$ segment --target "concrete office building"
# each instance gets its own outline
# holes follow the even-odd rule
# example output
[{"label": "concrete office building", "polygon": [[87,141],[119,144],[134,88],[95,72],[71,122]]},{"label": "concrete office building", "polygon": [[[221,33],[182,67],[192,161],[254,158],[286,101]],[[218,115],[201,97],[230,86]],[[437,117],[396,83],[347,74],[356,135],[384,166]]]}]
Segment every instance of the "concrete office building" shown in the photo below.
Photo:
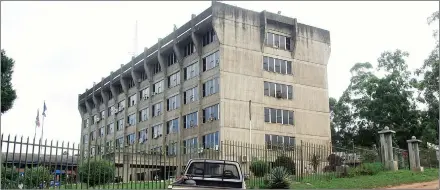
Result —
[{"label": "concrete office building", "polygon": [[[184,155],[177,147],[182,146],[188,147],[197,146],[205,148],[217,149],[221,141],[232,140],[261,145],[269,143],[282,143],[291,145],[300,140],[315,143],[330,142],[330,138],[327,66],[330,53],[330,37],[328,31],[297,22],[297,19],[265,11],[256,12],[213,1],[210,7],[198,15],[192,15],[191,20],[164,38],[159,38],[158,43],[150,47],[117,70],[79,95],[78,104],[82,120],[82,145],[92,144],[96,139],[109,145],[123,146],[135,143],[152,146],[158,149],[165,147],[170,155]],[[95,150],[90,148],[90,154],[95,154]],[[169,141],[177,142],[170,145]],[[251,123],[249,115],[251,109]]]}]

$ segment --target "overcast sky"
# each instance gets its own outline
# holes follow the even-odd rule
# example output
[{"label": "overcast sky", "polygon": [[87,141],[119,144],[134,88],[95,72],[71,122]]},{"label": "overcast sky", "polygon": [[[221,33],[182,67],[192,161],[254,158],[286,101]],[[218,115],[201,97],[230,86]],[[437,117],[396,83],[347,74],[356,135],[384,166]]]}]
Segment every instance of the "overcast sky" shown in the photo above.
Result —
[{"label": "overcast sky", "polygon": [[[12,82],[17,91],[18,96],[12,109],[1,117],[1,133],[34,137],[36,110],[42,111],[44,99],[48,107],[47,117],[44,122],[44,138],[74,142],[80,142],[81,121],[77,104],[78,94],[92,87],[93,82],[97,82],[119,68],[121,64],[129,62],[133,48],[135,22],[138,21],[138,52],[155,44],[158,38],[163,38],[173,31],[173,23],[179,27],[188,21],[192,14],[199,14],[211,5],[211,1],[183,2],[148,2],[123,2],[119,1],[103,2],[23,2],[1,1],[1,48],[6,50],[7,55],[16,61]],[[382,51],[399,48],[410,53],[408,63],[411,69],[419,67],[434,47],[432,32],[435,26],[428,26],[426,18],[439,8],[439,2],[317,2],[289,2],[285,1],[275,2],[228,2],[226,3],[259,12],[265,10],[276,13],[280,10],[282,15],[297,18],[299,22],[329,30],[331,37],[331,53],[328,68],[329,93],[331,97],[339,97],[348,84],[350,77],[349,70],[355,62],[370,62],[376,65],[376,60]],[[41,128],[38,128],[37,137],[41,136]]]}]

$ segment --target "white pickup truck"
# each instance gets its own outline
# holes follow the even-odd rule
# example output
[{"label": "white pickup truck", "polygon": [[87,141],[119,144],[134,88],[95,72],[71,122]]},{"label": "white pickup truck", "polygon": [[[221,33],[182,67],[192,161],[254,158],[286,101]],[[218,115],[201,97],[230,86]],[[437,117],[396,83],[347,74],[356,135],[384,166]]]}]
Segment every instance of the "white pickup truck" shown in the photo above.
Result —
[{"label": "white pickup truck", "polygon": [[247,178],[243,174],[240,166],[238,162],[233,161],[219,160],[197,159],[191,159],[188,163],[185,170],[180,177],[173,183],[168,186],[168,189],[233,189],[246,189],[245,178]]}]

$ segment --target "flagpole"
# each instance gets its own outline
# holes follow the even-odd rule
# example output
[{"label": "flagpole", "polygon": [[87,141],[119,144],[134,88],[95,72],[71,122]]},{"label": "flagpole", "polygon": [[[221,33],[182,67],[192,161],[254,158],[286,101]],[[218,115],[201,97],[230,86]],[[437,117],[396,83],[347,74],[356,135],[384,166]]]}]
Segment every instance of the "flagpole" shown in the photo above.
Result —
[{"label": "flagpole", "polygon": [[43,139],[43,134],[44,124],[44,120],[45,116],[42,117],[41,131],[41,142]]}]

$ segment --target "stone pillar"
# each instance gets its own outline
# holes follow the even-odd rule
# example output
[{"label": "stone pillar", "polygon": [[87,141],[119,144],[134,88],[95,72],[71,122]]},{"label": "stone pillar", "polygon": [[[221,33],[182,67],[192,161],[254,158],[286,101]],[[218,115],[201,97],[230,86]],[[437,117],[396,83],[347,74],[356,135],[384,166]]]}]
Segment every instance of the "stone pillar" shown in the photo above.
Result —
[{"label": "stone pillar", "polygon": [[409,140],[407,140],[408,145],[409,157],[410,164],[411,170],[423,172],[423,167],[420,166],[419,147],[419,143],[423,141],[416,139],[416,137],[415,136],[411,136],[413,137]]},{"label": "stone pillar", "polygon": [[389,127],[385,127],[384,130],[378,132],[380,136],[381,149],[382,157],[382,162],[383,162],[386,169],[389,170],[395,171],[398,170],[398,165],[396,160],[395,162],[393,158],[392,139],[392,134],[396,133],[395,132],[395,131],[389,129]]}]

